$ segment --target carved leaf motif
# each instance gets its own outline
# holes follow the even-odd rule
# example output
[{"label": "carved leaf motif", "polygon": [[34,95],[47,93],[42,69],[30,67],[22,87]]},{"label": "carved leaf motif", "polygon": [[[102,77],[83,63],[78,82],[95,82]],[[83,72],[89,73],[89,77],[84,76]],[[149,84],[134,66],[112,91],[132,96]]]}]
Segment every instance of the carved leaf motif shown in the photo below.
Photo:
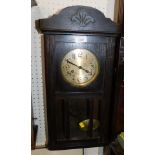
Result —
[{"label": "carved leaf motif", "polygon": [[86,26],[90,23],[94,23],[95,21],[93,17],[87,15],[87,13],[83,10],[78,11],[75,15],[72,16],[71,21],[72,21],[79,24],[81,27],[85,27]]}]

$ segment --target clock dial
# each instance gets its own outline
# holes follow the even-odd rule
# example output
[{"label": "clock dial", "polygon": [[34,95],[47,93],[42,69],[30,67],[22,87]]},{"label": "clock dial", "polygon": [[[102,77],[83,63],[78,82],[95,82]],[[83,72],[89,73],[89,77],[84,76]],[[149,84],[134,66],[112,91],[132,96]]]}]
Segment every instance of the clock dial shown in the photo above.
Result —
[{"label": "clock dial", "polygon": [[64,57],[61,63],[61,70],[64,80],[71,84],[72,85],[78,87],[84,87],[88,85],[93,82],[96,78],[99,72],[99,64],[97,59],[95,55],[91,52],[85,49],[76,49],[67,53]]}]

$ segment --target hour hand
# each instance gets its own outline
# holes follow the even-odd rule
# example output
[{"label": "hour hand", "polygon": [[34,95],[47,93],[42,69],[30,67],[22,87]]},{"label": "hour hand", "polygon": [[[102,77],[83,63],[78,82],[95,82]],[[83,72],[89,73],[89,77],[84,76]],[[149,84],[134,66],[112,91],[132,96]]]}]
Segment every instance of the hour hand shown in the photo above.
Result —
[{"label": "hour hand", "polygon": [[89,71],[81,66],[79,66],[79,69],[81,69],[85,71],[87,73],[91,73]]}]

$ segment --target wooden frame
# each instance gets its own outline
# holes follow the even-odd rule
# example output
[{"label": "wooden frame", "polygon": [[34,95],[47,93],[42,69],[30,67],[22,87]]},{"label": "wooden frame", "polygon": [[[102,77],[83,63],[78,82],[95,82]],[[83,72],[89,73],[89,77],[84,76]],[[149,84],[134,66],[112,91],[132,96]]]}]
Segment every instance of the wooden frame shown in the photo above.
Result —
[{"label": "wooden frame", "polygon": [[121,31],[121,34],[124,35],[124,0],[115,0],[114,15],[114,20],[118,25]]}]

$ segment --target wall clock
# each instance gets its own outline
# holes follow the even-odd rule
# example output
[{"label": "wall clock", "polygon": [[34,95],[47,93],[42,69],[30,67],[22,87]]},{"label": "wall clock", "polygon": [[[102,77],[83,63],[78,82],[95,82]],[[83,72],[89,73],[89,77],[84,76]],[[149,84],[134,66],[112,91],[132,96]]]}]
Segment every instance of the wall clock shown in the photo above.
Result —
[{"label": "wall clock", "polygon": [[74,148],[83,147],[88,147],[103,146],[109,144],[114,138],[115,132],[115,111],[117,103],[116,94],[117,90],[116,86],[118,57],[119,33],[115,24],[111,20],[107,18],[100,11],[90,7],[82,6],[72,6],[64,9],[58,14],[48,18],[37,21],[40,30],[44,35],[44,44],[45,66],[46,89],[47,107],[47,112],[48,142],[47,146],[49,150]]}]

